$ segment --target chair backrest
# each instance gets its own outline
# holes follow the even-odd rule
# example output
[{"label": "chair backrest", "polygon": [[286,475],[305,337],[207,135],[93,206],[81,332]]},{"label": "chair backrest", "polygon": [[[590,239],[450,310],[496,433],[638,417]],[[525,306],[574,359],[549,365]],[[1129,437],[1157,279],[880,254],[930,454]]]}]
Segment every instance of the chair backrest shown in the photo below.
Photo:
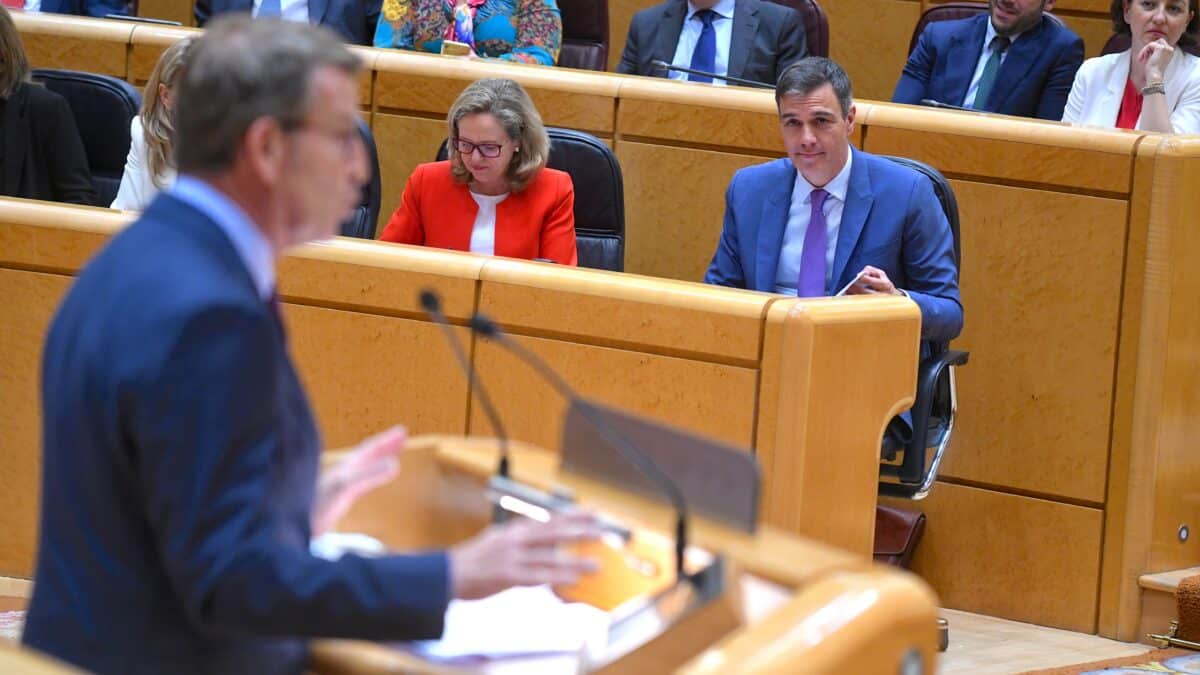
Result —
[{"label": "chair backrest", "polygon": [[381,177],[377,150],[373,135],[367,123],[359,117],[359,130],[366,148],[371,175],[370,180],[364,185],[361,200],[349,218],[341,227],[340,235],[369,239],[374,239],[381,201]]},{"label": "chair backrest", "polygon": [[953,248],[956,266],[961,270],[960,219],[956,199],[953,190],[948,181],[938,170],[929,165],[914,159],[895,156],[883,156],[888,160],[915,170],[928,178],[931,182],[935,194],[950,225],[953,241]]},{"label": "chair backrest", "polygon": [[[921,34],[929,23],[968,18],[988,11],[988,4],[983,2],[949,2],[935,5],[923,12],[916,25],[910,39],[909,51],[910,55],[916,46]],[[1043,14],[1050,20],[1060,26],[1065,26],[1062,20],[1048,11]]]},{"label": "chair backrest", "polygon": [[[1114,33],[1106,42],[1101,51],[1101,55],[1104,55],[1126,51],[1131,48],[1131,35],[1122,33]],[[1190,44],[1180,46],[1184,51],[1194,56],[1200,56],[1200,42],[1193,42]]]},{"label": "chair backrest", "polygon": [[607,70],[607,62],[609,42],[609,23],[608,0],[569,0],[559,3],[562,20],[562,45],[557,64],[562,67],[603,71]]},{"label": "chair backrest", "polygon": [[827,57],[829,50],[829,30],[828,21],[824,12],[816,0],[772,0],[772,2],[792,8],[799,12],[803,20],[805,28],[808,54],[812,56],[818,56]]},{"label": "chair backrest", "polygon": [[34,80],[40,82],[48,89],[64,97],[70,106],[84,146],[99,204],[106,206],[114,200],[119,187],[130,145],[130,123],[141,107],[141,95],[132,85],[114,77],[77,71],[50,69],[35,69],[32,74]]},{"label": "chair backrest", "polygon": [[[574,215],[579,266],[616,271],[624,271],[625,227],[622,172],[614,154],[601,140],[587,133],[548,126],[547,131],[551,141],[551,149],[547,164],[551,168],[564,171],[570,175],[575,186]],[[447,144],[444,139],[437,153],[437,158],[440,162],[448,157]]]}]

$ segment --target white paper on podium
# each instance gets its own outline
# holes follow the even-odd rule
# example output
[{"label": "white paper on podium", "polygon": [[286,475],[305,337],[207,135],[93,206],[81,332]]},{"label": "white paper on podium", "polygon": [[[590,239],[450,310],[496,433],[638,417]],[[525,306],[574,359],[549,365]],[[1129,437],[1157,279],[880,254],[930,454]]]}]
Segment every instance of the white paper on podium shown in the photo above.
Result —
[{"label": "white paper on podium", "polygon": [[[572,657],[567,661],[555,660],[559,664],[557,672],[562,672],[562,663],[577,663],[589,654],[602,655],[608,639],[609,617],[607,612],[583,603],[566,603],[545,586],[513,588],[481,600],[451,602],[447,611],[443,636],[440,640],[403,643],[405,648],[428,659],[446,662],[472,662],[554,655]],[[532,663],[525,663],[523,672],[527,672]]]}]

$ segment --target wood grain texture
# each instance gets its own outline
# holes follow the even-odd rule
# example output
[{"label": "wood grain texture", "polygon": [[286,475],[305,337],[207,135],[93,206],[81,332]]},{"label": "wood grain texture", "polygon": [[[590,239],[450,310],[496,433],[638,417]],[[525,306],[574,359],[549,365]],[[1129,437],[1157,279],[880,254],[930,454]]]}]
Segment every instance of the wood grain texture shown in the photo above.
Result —
[{"label": "wood grain texture", "polygon": [[738,169],[765,161],[763,157],[695,149],[619,141],[615,152],[624,172],[626,203],[626,271],[639,274],[701,282],[715,249],[721,232],[724,209],[724,194],[733,175]]},{"label": "wood grain texture", "polygon": [[969,366],[957,370],[960,408],[953,448],[945,460],[942,474],[966,480],[1102,504],[1105,500],[1110,412],[1112,403],[1126,233],[1124,203],[1116,200],[953,180],[960,201],[962,256],[961,281],[965,320],[964,331],[954,346],[972,352]]},{"label": "wood grain texture", "polygon": [[609,45],[607,71],[615,72],[620,60],[622,51],[626,42],[629,27],[633,16],[638,11],[659,4],[654,0],[609,0],[608,4],[609,22]]},{"label": "wood grain texture", "polygon": [[[1103,47],[1114,31],[1107,5],[1101,11],[1094,14],[1090,13],[1086,15],[1066,14],[1059,14],[1068,27],[1084,40],[1085,52],[1085,58],[1093,58],[1099,56]],[[1057,10],[1060,4],[1056,3]]]},{"label": "wood grain texture", "polygon": [[194,2],[187,0],[139,0],[137,15],[141,17],[177,21],[186,27],[195,26],[195,19],[193,11]]},{"label": "wood grain texture", "polygon": [[141,87],[148,79],[162,53],[167,47],[180,39],[199,36],[204,32],[200,29],[143,25],[136,25],[130,39],[131,44],[129,66],[129,81]]},{"label": "wood grain texture", "polygon": [[133,23],[52,14],[14,12],[12,16],[21,37],[28,60],[33,68],[52,68],[78,70],[122,78],[127,77],[127,46],[134,27]]},{"label": "wood grain texture", "polygon": [[440,144],[447,138],[447,126],[445,120],[414,117],[378,112],[374,115],[373,130],[379,154],[382,187],[381,194],[381,205],[376,236],[382,232],[392,214],[399,206],[404,186],[418,164],[434,161]]},{"label": "wood grain texture", "polygon": [[5,309],[0,315],[0,429],[5,430],[0,436],[0,532],[5,532],[0,550],[0,576],[32,577],[37,540],[38,510],[40,501],[41,433],[40,402],[40,367],[44,338],[54,311],[72,281],[70,277],[0,268],[0,293]]},{"label": "wood grain texture", "polygon": [[911,406],[916,379],[920,329],[919,309],[909,299],[896,297],[855,297],[849,298],[774,301],[769,310],[760,383],[757,454],[763,473],[763,520],[778,527],[867,556],[872,552],[880,443],[884,427],[893,416]]},{"label": "wood grain texture", "polygon": [[[926,531],[914,557],[913,570],[933,587],[946,607],[1087,633],[1095,631],[1103,514],[1101,510],[939,482],[920,506],[928,518]],[[887,499],[881,501],[900,508],[912,508],[912,503]]]},{"label": "wood grain texture", "polygon": [[773,93],[736,87],[721,88],[695,83],[668,81],[655,78],[641,78],[629,77],[621,87],[617,123],[623,137],[654,138],[680,143],[716,146],[782,155],[783,147],[779,130],[779,120]]},{"label": "wood grain texture", "polygon": [[103,245],[109,236],[132,221],[134,215],[102,208],[53,204],[32,200],[0,198],[0,263],[24,267],[48,268],[60,271],[75,271]]},{"label": "wood grain texture", "polygon": [[846,70],[852,81],[854,96],[858,99],[885,101],[890,99],[908,54],[908,45],[911,32],[921,14],[921,4],[914,0],[832,0],[820,4],[827,15],[830,32],[830,58],[838,62]]}]

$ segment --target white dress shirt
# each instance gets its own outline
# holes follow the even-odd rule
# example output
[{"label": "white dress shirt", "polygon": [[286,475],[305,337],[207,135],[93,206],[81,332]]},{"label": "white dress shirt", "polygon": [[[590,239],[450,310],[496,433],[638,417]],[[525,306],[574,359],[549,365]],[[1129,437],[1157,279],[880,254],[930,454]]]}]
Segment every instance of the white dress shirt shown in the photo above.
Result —
[{"label": "white dress shirt", "polygon": [[185,175],[179,177],[169,194],[197,209],[214,221],[229,239],[250,275],[260,297],[264,302],[269,301],[275,291],[275,254],[261,230],[238,205],[222,192],[196,177]]},{"label": "white dress shirt", "polygon": [[159,185],[155,184],[149,172],[148,154],[144,131],[140,115],[135,115],[130,125],[131,143],[118,192],[110,208],[140,211],[144,209],[162,188],[171,186],[176,181],[176,171],[172,168],[167,167],[159,178]]},{"label": "white dress shirt", "polygon": [[[974,107],[974,103],[978,89],[978,85],[987,62],[993,53],[992,41],[998,34],[989,18],[980,55],[965,98],[961,105],[969,108]],[[1001,54],[1000,61],[1001,67],[1012,47],[1023,33],[1018,33],[1008,36],[1011,41],[1009,47]]]},{"label": "white dress shirt", "polygon": [[[778,263],[775,292],[796,296],[805,237],[811,216],[811,192],[816,189],[798,170],[792,193],[788,218]],[[837,245],[838,234],[847,194],[853,159],[853,151],[848,154],[844,167],[823,188],[828,194],[823,205],[826,222],[826,249],[825,288],[829,287]]]},{"label": "white dress shirt", "polygon": [[470,243],[470,252],[494,255],[495,243],[495,229],[497,205],[508,197],[509,193],[498,195],[483,195],[471,191],[472,197],[479,207],[474,223]]},{"label": "white dress shirt", "polygon": [[41,0],[25,0],[24,7],[24,11],[31,12],[36,12],[40,11],[41,4]]},{"label": "white dress shirt", "polygon": [[[713,21],[716,47],[713,72],[720,75],[727,75],[735,4],[735,0],[719,0],[711,9],[718,15]],[[703,28],[703,21],[695,16],[697,10],[694,4],[689,0],[688,5],[688,12],[683,23],[672,65],[689,68],[695,48]],[[689,74],[676,71],[669,71],[669,79],[686,80]],[[712,83],[723,86],[727,83],[723,80],[714,79]]]},{"label": "white dress shirt", "polygon": [[[280,0],[281,12],[281,17],[286,20],[304,23],[310,22],[308,7],[308,0]],[[262,0],[253,0],[252,11],[252,15],[257,17]]]}]

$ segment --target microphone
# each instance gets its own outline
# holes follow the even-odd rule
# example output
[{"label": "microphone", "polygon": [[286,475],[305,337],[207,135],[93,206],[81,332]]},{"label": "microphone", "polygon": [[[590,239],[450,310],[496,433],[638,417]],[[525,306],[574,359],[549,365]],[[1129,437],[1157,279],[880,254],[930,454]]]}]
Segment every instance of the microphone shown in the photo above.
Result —
[{"label": "microphone", "polygon": [[954,110],[974,113],[987,112],[969,108],[945,103],[932,99],[925,98],[920,100],[920,105],[929,107]]},{"label": "microphone", "polygon": [[661,60],[654,60],[650,63],[658,70],[676,71],[722,80],[733,83],[756,88],[775,89],[774,85],[772,85],[762,82],[691,69],[671,64]]},{"label": "microphone", "polygon": [[617,431],[556,372],[541,358],[514,340],[496,324],[484,315],[477,313],[470,319],[470,326],[473,331],[494,341],[514,354],[532,368],[570,403],[575,404],[578,411],[624,458],[661,490],[676,512],[675,561],[676,579],[690,579],[684,572],[684,554],[687,548],[688,512],[684,497],[674,480],[664,472],[652,458]]},{"label": "microphone", "polygon": [[453,331],[441,308],[441,300],[439,295],[431,289],[422,289],[419,295],[420,304],[426,313],[441,329],[454,354],[459,365],[467,377],[468,390],[476,395],[485,413],[495,432],[499,444],[500,458],[497,470],[499,476],[506,479],[509,477],[509,462],[508,439],[505,429],[497,412],[481,381],[477,381],[475,369],[468,360],[462,345]]}]

